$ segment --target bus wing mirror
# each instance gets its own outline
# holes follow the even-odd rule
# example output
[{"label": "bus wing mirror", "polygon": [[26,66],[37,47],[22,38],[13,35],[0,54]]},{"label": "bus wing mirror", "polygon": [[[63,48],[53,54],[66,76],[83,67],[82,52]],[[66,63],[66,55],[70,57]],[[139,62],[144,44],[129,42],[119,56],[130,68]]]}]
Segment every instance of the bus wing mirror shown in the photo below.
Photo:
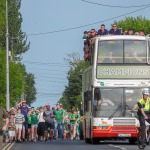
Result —
[{"label": "bus wing mirror", "polygon": [[95,88],[94,93],[94,98],[95,100],[99,100],[100,98],[100,89],[99,88]]}]

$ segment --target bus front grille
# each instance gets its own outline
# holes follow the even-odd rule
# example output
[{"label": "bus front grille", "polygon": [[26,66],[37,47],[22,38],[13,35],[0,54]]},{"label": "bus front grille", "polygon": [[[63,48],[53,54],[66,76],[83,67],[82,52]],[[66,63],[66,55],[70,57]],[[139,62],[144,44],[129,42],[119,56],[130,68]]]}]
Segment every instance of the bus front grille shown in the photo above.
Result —
[{"label": "bus front grille", "polygon": [[113,127],[112,128],[111,132],[137,132],[137,128],[135,127],[118,127],[120,126],[116,127],[117,126]]},{"label": "bus front grille", "polygon": [[118,119],[113,119],[113,126],[135,126],[136,124],[136,119],[132,118],[134,119],[130,118],[132,119],[126,119],[116,118]]}]

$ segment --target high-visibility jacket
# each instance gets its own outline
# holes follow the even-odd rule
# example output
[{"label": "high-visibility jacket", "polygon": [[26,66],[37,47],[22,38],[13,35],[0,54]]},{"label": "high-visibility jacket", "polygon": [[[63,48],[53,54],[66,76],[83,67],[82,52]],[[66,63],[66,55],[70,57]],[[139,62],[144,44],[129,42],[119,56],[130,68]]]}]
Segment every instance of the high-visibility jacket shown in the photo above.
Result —
[{"label": "high-visibility jacket", "polygon": [[150,98],[148,97],[146,101],[142,98],[143,99],[138,100],[138,104],[139,102],[141,104],[143,109],[144,109],[145,112],[150,112]]}]

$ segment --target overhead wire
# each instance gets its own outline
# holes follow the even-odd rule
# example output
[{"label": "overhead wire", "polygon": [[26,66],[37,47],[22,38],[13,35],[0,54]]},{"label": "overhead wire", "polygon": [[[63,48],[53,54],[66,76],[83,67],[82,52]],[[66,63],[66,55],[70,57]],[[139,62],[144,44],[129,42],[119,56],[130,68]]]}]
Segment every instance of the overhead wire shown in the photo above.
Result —
[{"label": "overhead wire", "polygon": [[57,81],[45,80],[40,80],[41,81],[43,82],[47,82],[51,83],[49,82],[60,83],[65,83],[66,84],[68,82]]},{"label": "overhead wire", "polygon": [[51,63],[41,62],[27,61],[21,61],[23,62],[31,64],[42,65],[55,65],[62,66],[60,65],[69,66],[69,64],[57,63]]},{"label": "overhead wire", "polygon": [[[56,79],[56,77],[46,77],[40,76],[42,77],[38,77],[34,78],[37,79],[41,80],[41,78],[44,79]],[[62,81],[63,80],[64,82],[64,79],[60,78],[57,78],[57,80]]]},{"label": "overhead wire", "polygon": [[144,10],[150,7],[150,5],[149,5],[145,7],[143,7],[141,8],[127,13],[120,15],[119,15],[115,17],[113,17],[99,21],[98,22],[90,23],[88,24],[75,27],[63,29],[51,31],[38,33],[33,33],[26,35],[29,36],[34,36],[43,35],[56,33],[63,32],[67,31],[74,30],[85,27],[97,24],[111,20],[126,16],[127,15],[129,15],[139,11]]},{"label": "overhead wire", "polygon": [[100,3],[93,2],[85,0],[81,0],[81,1],[92,4],[97,5],[104,6],[105,7],[109,7],[122,8],[133,8],[142,7],[150,5],[150,4],[140,5],[135,5],[131,6],[133,5],[127,6],[113,5],[104,4]]},{"label": "overhead wire", "polygon": [[26,68],[30,70],[35,70],[48,71],[53,71],[51,72],[56,71],[58,71],[62,73],[67,74],[67,72],[63,70],[50,70],[46,68],[45,69],[43,68]]}]

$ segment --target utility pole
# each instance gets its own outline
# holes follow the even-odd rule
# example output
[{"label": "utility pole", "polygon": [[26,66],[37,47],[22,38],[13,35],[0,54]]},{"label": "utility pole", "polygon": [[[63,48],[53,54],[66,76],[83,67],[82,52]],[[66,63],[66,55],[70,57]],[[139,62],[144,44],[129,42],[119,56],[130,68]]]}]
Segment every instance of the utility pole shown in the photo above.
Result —
[{"label": "utility pole", "polygon": [[10,100],[9,85],[9,37],[8,22],[8,0],[6,0],[6,109],[9,110],[10,106]]}]

